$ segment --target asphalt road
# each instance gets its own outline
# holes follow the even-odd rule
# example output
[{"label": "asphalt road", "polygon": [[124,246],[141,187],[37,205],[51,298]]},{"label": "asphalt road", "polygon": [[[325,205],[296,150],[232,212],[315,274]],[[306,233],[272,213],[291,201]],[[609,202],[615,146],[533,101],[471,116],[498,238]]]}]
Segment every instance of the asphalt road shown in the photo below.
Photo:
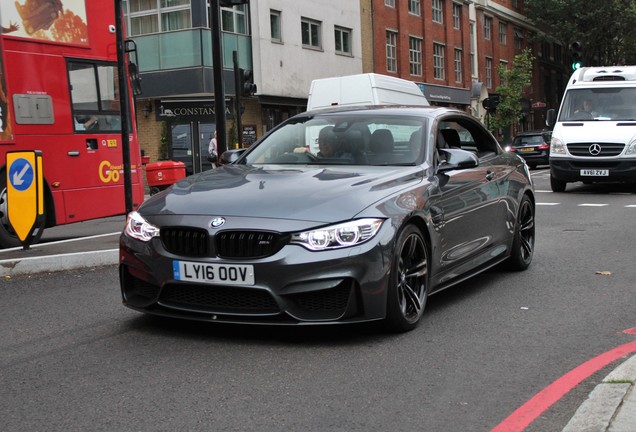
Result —
[{"label": "asphalt road", "polygon": [[[420,327],[407,334],[391,335],[373,326],[294,328],[231,326],[175,321],[144,316],[121,306],[116,266],[2,279],[0,286],[0,407],[3,431],[142,431],[173,430],[275,431],[286,430],[319,431],[488,431],[549,384],[588,359],[636,338],[621,331],[635,327],[633,245],[636,235],[633,228],[636,200],[636,190],[576,185],[563,194],[551,194],[544,171],[533,171],[537,184],[537,234],[535,258],[529,270],[517,274],[494,270],[432,297]],[[602,370],[579,385],[529,426],[528,431],[560,431],[607,370]]]}]

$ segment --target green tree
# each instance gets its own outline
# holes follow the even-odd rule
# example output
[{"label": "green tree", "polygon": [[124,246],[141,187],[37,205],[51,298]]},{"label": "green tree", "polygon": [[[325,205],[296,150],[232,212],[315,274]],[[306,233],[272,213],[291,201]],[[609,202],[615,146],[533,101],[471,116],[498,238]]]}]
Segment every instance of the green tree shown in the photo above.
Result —
[{"label": "green tree", "polygon": [[488,123],[489,130],[505,129],[519,122],[523,115],[521,101],[524,93],[524,89],[530,85],[533,71],[533,65],[534,57],[528,48],[514,57],[510,69],[500,65],[499,72],[502,84],[497,87],[496,92],[500,97],[500,102],[496,108],[496,113],[490,116]]},{"label": "green tree", "polygon": [[540,29],[544,31],[539,37],[545,41],[560,43],[564,48],[564,55],[568,57],[570,44],[577,41],[583,45],[583,65],[588,66],[636,64],[636,3],[632,0],[606,0],[600,1],[578,0],[525,0],[525,15]]}]

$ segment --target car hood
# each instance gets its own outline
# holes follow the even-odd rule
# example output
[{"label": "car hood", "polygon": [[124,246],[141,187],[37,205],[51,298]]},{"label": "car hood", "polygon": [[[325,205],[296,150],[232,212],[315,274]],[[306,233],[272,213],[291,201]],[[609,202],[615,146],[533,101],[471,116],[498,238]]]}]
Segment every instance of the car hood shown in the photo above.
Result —
[{"label": "car hood", "polygon": [[330,222],[350,219],[371,205],[423,179],[423,167],[332,166],[328,167],[298,166],[262,166],[226,165],[221,168],[188,177],[179,181],[170,188],[150,198],[140,207],[139,212],[144,216],[173,214],[184,215],[208,215],[287,219],[322,222]]},{"label": "car hood", "polygon": [[627,144],[636,136],[636,122],[616,121],[585,121],[583,122],[565,122],[560,129],[561,138],[567,143],[592,143],[596,142],[601,143],[623,143]]}]

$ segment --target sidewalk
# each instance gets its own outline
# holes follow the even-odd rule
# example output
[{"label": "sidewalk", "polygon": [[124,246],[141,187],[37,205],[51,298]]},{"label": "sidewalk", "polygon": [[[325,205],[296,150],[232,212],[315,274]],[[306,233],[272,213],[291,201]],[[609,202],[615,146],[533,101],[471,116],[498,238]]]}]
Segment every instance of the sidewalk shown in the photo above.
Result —
[{"label": "sidewalk", "polygon": [[125,216],[112,217],[51,228],[44,231],[43,236],[40,243],[32,245],[26,251],[21,247],[6,249],[0,249],[0,277],[10,277],[19,275],[68,270],[86,267],[118,264],[118,256],[119,238],[125,222]]},{"label": "sidewalk", "polygon": [[602,383],[598,384],[585,401],[578,409],[573,417],[563,430],[563,432],[636,432],[636,354],[620,365],[603,379]]}]

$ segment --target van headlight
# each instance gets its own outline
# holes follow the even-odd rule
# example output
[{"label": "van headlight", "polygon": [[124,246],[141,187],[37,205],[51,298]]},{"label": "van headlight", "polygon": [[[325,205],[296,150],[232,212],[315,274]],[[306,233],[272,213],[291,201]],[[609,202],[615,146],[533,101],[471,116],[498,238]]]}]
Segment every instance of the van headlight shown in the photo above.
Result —
[{"label": "van headlight", "polygon": [[566,154],[566,147],[564,143],[560,139],[553,136],[551,140],[550,149],[550,154]]},{"label": "van headlight", "polygon": [[147,221],[136,211],[133,211],[128,214],[125,229],[124,231],[126,235],[135,239],[146,242],[150,241],[153,237],[157,237],[160,233],[160,229],[151,224]]},{"label": "van headlight", "polygon": [[636,153],[636,137],[634,137],[629,143],[626,148],[625,155],[635,155]]},{"label": "van headlight", "polygon": [[300,245],[312,251],[318,251],[348,247],[364,243],[376,235],[384,219],[376,219],[368,218],[348,222],[293,234],[291,238],[291,243]]}]

